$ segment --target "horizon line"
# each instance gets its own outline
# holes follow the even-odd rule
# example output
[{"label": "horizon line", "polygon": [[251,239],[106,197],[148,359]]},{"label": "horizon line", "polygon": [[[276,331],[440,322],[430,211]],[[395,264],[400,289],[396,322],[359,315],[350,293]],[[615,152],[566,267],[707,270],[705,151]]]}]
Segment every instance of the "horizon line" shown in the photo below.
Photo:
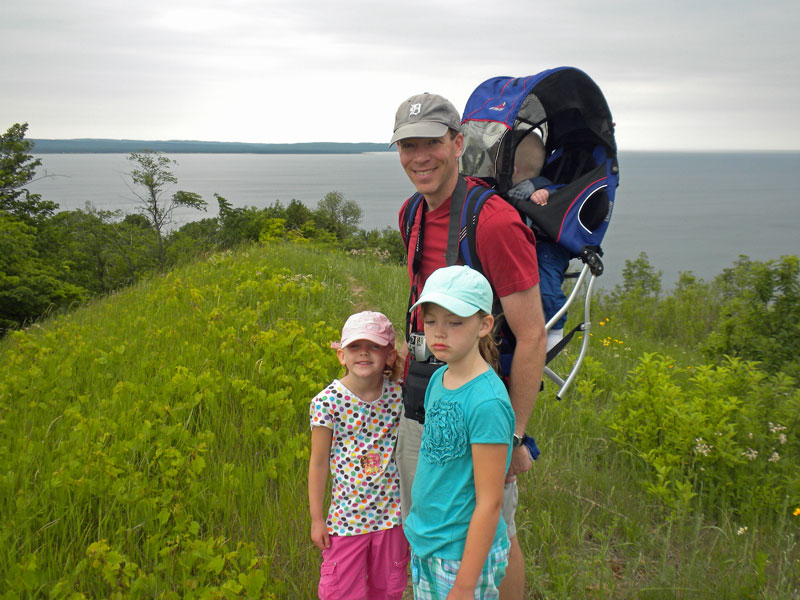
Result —
[{"label": "horizon line", "polygon": [[[79,143],[113,143],[136,144],[177,144],[239,147],[273,147],[290,146],[294,147],[309,146],[372,146],[383,147],[380,151],[393,152],[394,148],[390,147],[386,142],[374,142],[370,141],[352,142],[328,141],[300,142],[250,142],[186,139],[143,139],[121,138],[83,138],[26,138],[34,144],[41,142],[45,145],[52,143],[56,144]],[[700,148],[658,148],[637,146],[623,149],[618,148],[618,152],[678,153],[778,153],[782,154],[795,153],[800,153],[800,147],[792,149],[768,148],[716,148],[712,147]],[[36,153],[35,147],[31,152]],[[53,151],[44,153],[58,153]]]}]

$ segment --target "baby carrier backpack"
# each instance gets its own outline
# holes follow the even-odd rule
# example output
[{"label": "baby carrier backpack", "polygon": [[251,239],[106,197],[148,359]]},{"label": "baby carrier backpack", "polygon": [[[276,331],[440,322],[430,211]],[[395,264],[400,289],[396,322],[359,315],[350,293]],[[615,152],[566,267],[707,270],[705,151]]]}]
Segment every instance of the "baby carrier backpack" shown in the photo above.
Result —
[{"label": "baby carrier backpack", "polygon": [[545,145],[545,162],[540,175],[552,181],[548,202],[543,207],[528,201],[509,200],[534,229],[538,239],[548,239],[568,249],[575,258],[586,248],[598,249],[611,219],[619,173],[613,121],[607,104],[598,86],[582,71],[569,67],[559,67],[525,78],[497,77],[488,80],[478,86],[468,100],[462,123],[465,144],[460,168],[464,174],[481,178],[493,185],[500,195],[508,199],[516,149],[527,135],[538,135]]},{"label": "baby carrier backpack", "polygon": [[[587,351],[589,342],[591,297],[596,279],[603,272],[601,243],[611,218],[619,175],[613,120],[602,91],[586,73],[573,67],[558,67],[525,78],[497,77],[485,81],[474,90],[467,103],[462,120],[464,146],[460,169],[463,174],[480,178],[494,186],[498,193],[513,205],[533,230],[538,240],[547,239],[568,250],[571,256],[582,260],[583,266],[564,307],[545,324],[548,332],[584,290],[583,318],[547,355],[548,364],[569,342],[578,330],[583,332],[582,349],[563,378],[546,365],[544,373],[559,386],[557,397],[561,398],[575,377]],[[541,206],[529,200],[512,199],[508,194],[511,187],[516,150],[527,135],[538,135],[544,144],[545,160],[540,175],[550,181],[548,204]],[[480,204],[475,209],[474,215],[462,216],[462,221],[477,220]]]}]

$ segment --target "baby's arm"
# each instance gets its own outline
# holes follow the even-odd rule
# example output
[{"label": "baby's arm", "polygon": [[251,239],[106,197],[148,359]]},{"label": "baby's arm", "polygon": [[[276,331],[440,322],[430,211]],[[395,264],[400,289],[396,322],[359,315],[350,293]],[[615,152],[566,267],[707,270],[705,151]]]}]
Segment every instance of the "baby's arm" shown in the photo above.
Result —
[{"label": "baby's arm", "polygon": [[309,505],[311,521],[311,538],[315,545],[321,550],[328,548],[330,544],[323,504],[328,472],[332,439],[332,430],[322,426],[313,426],[311,434],[311,450],[308,473],[308,483]]},{"label": "baby's arm", "polygon": [[549,196],[549,191],[546,189],[537,189],[531,194],[530,199],[533,202],[538,205],[546,206]]},{"label": "baby's arm", "polygon": [[469,526],[464,551],[454,585],[447,597],[447,600],[473,599],[478,579],[485,564],[496,532],[502,508],[506,458],[509,446],[502,444],[472,444],[473,466],[476,496],[476,504]]}]

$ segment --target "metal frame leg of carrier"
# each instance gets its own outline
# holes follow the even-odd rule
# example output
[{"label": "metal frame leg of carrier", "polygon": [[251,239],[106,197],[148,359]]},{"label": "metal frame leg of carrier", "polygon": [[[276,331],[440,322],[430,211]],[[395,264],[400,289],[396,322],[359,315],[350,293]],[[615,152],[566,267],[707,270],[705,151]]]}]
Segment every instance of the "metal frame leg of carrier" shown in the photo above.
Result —
[{"label": "metal frame leg of carrier", "polygon": [[560,387],[555,397],[560,400],[573,382],[588,351],[591,328],[591,301],[596,281],[603,271],[603,266],[598,254],[591,250],[584,250],[580,257],[584,264],[578,276],[577,281],[564,305],[546,324],[545,329],[549,332],[553,325],[565,314],[581,293],[585,284],[585,292],[582,321],[559,342],[547,355],[547,364],[562,351],[576,332],[582,332],[582,338],[579,352],[577,357],[566,377],[561,377],[546,365],[544,369],[544,374]]}]

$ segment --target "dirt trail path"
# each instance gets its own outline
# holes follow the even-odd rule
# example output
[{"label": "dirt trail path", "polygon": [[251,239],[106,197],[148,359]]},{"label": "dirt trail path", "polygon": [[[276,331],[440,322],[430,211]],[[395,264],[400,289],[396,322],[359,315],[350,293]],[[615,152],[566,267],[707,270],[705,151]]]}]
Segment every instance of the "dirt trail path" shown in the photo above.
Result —
[{"label": "dirt trail path", "polygon": [[359,312],[368,309],[364,297],[366,292],[366,288],[363,283],[351,274],[349,272],[347,276],[349,283],[350,291],[354,307],[354,312]]}]

